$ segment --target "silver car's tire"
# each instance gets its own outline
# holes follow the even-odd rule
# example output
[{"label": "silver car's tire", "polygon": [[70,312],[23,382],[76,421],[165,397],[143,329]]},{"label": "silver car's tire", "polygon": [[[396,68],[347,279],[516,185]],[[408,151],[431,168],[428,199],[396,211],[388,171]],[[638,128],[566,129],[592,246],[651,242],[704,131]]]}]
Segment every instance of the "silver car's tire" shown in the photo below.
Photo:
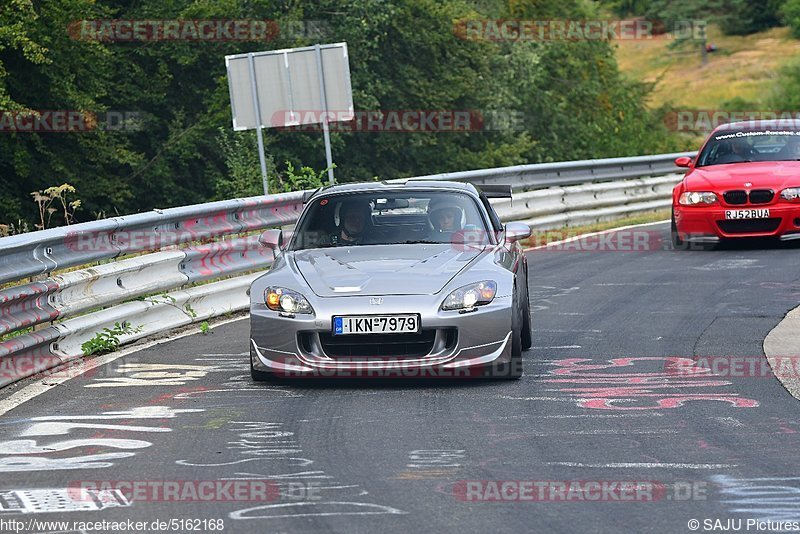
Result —
[{"label": "silver car's tire", "polygon": [[256,370],[253,365],[253,356],[251,353],[250,360],[250,371],[252,380],[258,382],[264,382],[273,381],[276,379],[272,373],[260,371]]},{"label": "silver car's tire", "polygon": [[511,352],[511,358],[508,373],[504,378],[511,379],[518,379],[523,375],[522,352],[522,331],[524,324],[522,308],[521,303],[516,299],[514,299],[512,314],[512,334],[511,339],[512,343]]},{"label": "silver car's tire", "polygon": [[523,373],[522,352],[522,329],[523,325],[522,308],[521,304],[515,293],[512,302],[512,322],[511,345],[511,354],[509,362],[490,367],[490,377],[495,378],[509,380],[515,380],[520,379]]},{"label": "silver car's tire", "polygon": [[523,309],[521,341],[521,346],[522,350],[527,350],[531,348],[533,343],[532,335],[530,301],[527,277],[527,268],[525,268],[525,276],[524,295],[523,300],[524,304]]}]

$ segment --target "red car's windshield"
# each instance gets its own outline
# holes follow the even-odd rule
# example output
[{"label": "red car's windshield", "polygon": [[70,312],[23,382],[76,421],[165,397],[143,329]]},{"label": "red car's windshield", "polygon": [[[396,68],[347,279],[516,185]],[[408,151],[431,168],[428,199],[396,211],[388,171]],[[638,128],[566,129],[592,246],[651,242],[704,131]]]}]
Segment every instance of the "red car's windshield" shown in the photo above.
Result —
[{"label": "red car's windshield", "polygon": [[794,130],[779,130],[727,130],[714,133],[700,155],[697,163],[698,167],[724,164],[760,161],[795,161],[800,160],[800,131]]}]

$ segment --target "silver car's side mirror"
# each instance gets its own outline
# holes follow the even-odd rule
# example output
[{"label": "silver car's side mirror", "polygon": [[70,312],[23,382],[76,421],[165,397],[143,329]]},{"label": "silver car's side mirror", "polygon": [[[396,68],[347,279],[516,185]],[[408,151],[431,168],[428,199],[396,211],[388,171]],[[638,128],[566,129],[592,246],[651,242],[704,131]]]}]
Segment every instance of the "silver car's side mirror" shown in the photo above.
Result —
[{"label": "silver car's side mirror", "polygon": [[505,239],[510,243],[516,242],[531,236],[531,230],[529,226],[523,223],[517,222],[510,222],[505,225]]},{"label": "silver car's side mirror", "polygon": [[283,242],[282,229],[270,229],[263,232],[258,239],[259,243],[263,246],[271,249],[276,256],[280,254]]}]

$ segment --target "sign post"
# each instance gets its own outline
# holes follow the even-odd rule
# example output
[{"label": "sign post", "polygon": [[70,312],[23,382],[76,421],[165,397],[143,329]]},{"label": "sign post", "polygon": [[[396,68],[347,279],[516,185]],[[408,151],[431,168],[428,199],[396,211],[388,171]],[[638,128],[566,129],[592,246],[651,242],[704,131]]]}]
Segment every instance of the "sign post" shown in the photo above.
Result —
[{"label": "sign post", "polygon": [[268,193],[267,175],[262,128],[280,128],[318,123],[322,125],[329,182],[334,183],[333,161],[330,139],[330,121],[348,121],[354,118],[347,48],[346,42],[298,48],[225,56],[231,102],[234,131],[256,129],[264,192]]},{"label": "sign post", "polygon": [[261,116],[259,101],[253,54],[251,52],[248,56],[248,60],[250,75],[252,82],[252,89],[253,107],[254,115],[258,118],[256,127],[258,147],[259,157],[262,176],[263,189],[264,195],[269,195],[268,181],[262,131]]}]

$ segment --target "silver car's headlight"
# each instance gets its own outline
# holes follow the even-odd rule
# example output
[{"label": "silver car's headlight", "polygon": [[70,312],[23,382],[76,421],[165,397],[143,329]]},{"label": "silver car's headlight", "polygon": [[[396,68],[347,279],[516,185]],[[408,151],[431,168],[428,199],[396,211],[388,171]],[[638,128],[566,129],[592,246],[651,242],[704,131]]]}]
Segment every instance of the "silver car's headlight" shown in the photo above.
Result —
[{"label": "silver car's headlight", "polygon": [[265,291],[265,302],[268,308],[274,311],[296,314],[309,314],[313,313],[313,309],[305,297],[301,294],[295,291],[289,289],[278,287],[268,287]]},{"label": "silver car's headlight", "polygon": [[781,192],[781,196],[783,199],[791,201],[796,200],[800,200],[800,187],[794,187],[785,189]]},{"label": "silver car's headlight", "polygon": [[451,310],[470,309],[479,306],[488,304],[494,299],[497,288],[496,282],[490,280],[486,280],[459,288],[450,293],[445,299],[440,308],[445,311]]},{"label": "silver car's headlight", "polygon": [[679,204],[684,205],[689,205],[712,204],[717,202],[717,195],[712,192],[687,192],[682,194],[679,199]]}]

